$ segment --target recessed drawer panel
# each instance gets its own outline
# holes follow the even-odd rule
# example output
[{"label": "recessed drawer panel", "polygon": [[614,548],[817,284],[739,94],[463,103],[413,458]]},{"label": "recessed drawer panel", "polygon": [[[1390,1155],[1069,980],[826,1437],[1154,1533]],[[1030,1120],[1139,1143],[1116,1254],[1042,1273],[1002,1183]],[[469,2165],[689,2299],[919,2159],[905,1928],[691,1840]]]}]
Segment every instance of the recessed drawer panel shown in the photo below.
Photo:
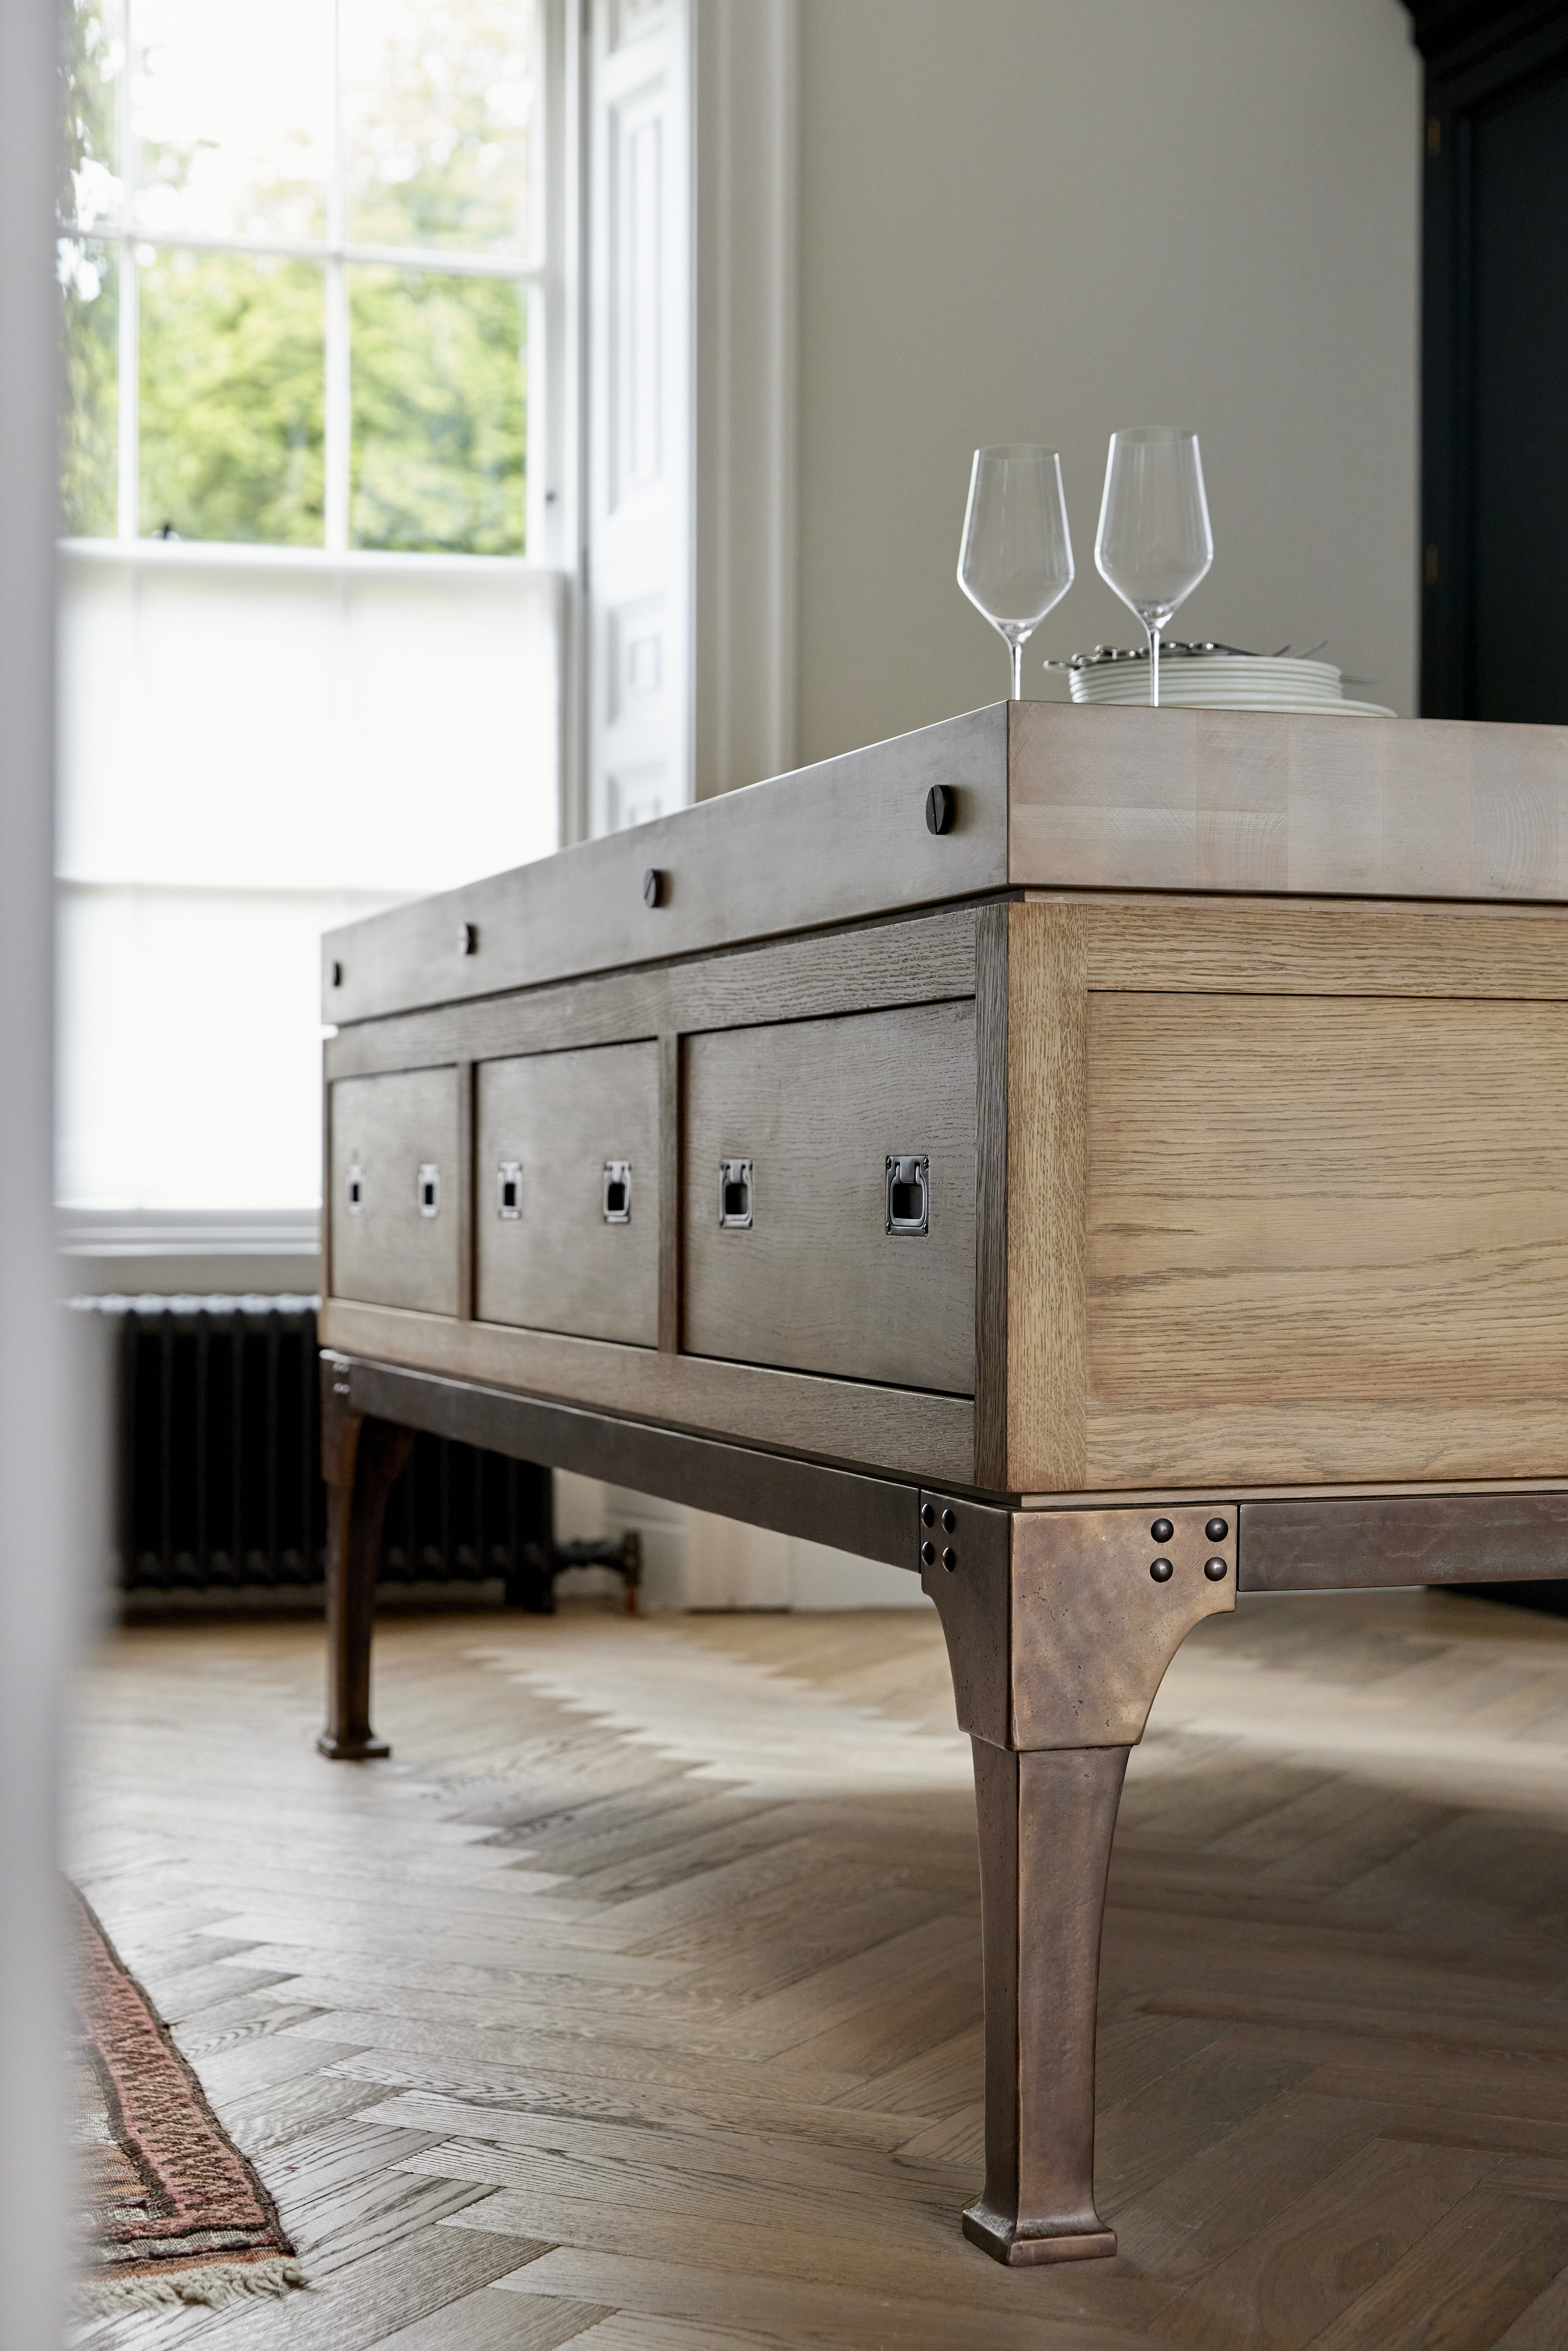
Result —
[{"label": "recessed drawer panel", "polygon": [[683,1348],[693,1353],[961,1394],[973,1393],[976,1123],[975,1017],[972,1001],[695,1036],[685,1046],[683,1170]]},{"label": "recessed drawer panel", "polygon": [[460,1231],[457,1072],[447,1067],[337,1080],[330,1089],[329,1168],[330,1280],[335,1296],[448,1315],[457,1313]]},{"label": "recessed drawer panel", "polygon": [[476,1072],[478,1145],[476,1162],[476,1313],[481,1320],[653,1346],[658,1339],[658,1067],[656,1044],[639,1043],[528,1056],[481,1064]]}]

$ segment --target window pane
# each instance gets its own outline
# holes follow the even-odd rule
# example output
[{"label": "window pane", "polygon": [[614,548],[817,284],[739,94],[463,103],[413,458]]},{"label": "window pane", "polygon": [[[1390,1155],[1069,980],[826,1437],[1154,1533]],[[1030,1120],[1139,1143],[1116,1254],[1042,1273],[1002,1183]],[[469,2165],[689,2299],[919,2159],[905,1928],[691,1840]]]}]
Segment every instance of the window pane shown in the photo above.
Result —
[{"label": "window pane", "polygon": [[350,271],[351,431],[350,529],[353,545],[365,548],[519,555],[524,549],[526,419],[526,294],[514,281],[362,267]]},{"label": "window pane", "polygon": [[139,149],[138,225],[147,233],[320,239],[324,236],[331,132],[332,10],[329,0],[272,0],[259,12],[252,0],[135,0],[133,110]]},{"label": "window pane", "polygon": [[535,0],[343,0],[341,22],[348,174],[347,235],[350,243],[528,253],[530,132],[534,97]]},{"label": "window pane", "polygon": [[119,261],[116,248],[89,240],[61,240],[58,246],[58,277],[62,293],[66,392],[61,427],[61,528],[67,536],[114,536],[117,528],[118,423]]},{"label": "window pane", "polygon": [[158,250],[139,248],[141,315],[140,514],[141,534],[239,542],[320,546],[323,536],[324,272],[315,264],[233,255]]},{"label": "window pane", "polygon": [[64,10],[60,56],[62,120],[60,157],[63,181],[59,197],[61,218],[85,227],[119,219],[122,193],[118,150],[118,109],[123,57],[123,20],[118,0],[77,0]]}]

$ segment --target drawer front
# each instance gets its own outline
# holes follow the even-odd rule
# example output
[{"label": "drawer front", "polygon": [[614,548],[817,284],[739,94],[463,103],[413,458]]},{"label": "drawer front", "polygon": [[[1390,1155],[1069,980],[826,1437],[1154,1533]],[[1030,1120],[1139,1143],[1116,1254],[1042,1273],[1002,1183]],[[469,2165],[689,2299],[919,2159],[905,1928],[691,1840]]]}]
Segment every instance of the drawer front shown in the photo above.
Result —
[{"label": "drawer front", "polygon": [[455,1316],[459,1306],[460,1186],[457,1071],[448,1067],[337,1080],[330,1088],[329,1183],[331,1289],[334,1296]]},{"label": "drawer front", "polygon": [[533,1055],[484,1063],[477,1069],[476,1314],[485,1321],[653,1346],[658,1338],[658,1048],[652,1042]]},{"label": "drawer front", "polygon": [[[967,1001],[696,1036],[686,1040],[684,1069],[683,1208],[683,1345],[687,1353],[963,1395],[974,1392],[976,1096],[974,1004]],[[890,1194],[889,1159],[917,1163],[899,1170],[896,1198]],[[889,1232],[890,1214],[904,1226],[926,1228]]]}]

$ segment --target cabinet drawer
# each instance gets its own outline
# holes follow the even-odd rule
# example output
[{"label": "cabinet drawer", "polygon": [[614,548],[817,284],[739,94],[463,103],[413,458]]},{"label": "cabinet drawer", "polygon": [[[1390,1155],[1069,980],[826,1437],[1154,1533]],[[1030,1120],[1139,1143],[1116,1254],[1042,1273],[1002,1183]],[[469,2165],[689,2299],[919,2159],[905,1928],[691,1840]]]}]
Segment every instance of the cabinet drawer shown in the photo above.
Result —
[{"label": "cabinet drawer", "polygon": [[[959,1394],[974,1392],[976,1084],[974,1004],[967,1001],[697,1036],[686,1040],[684,1069],[683,1216],[683,1347],[689,1353]],[[925,1230],[889,1230],[894,1217]],[[889,1160],[917,1164],[890,1171]]]},{"label": "cabinet drawer", "polygon": [[656,1044],[639,1043],[542,1054],[487,1062],[477,1069],[476,1312],[481,1320],[653,1346],[658,1337],[658,1060]]},{"label": "cabinet drawer", "polygon": [[459,1305],[460,1182],[457,1072],[447,1067],[338,1080],[330,1088],[329,1201],[331,1290],[335,1296],[454,1316]]}]

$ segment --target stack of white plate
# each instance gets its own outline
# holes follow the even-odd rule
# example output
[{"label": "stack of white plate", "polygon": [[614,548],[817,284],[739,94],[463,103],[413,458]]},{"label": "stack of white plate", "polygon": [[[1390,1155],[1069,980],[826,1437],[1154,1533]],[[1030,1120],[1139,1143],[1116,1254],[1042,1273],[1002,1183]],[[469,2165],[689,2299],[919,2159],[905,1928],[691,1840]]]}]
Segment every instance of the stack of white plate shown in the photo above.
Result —
[{"label": "stack of white plate", "polygon": [[[1343,698],[1340,669],[1320,661],[1237,654],[1161,653],[1160,699],[1162,706],[1266,710],[1313,715],[1395,716],[1386,707]],[[1148,705],[1149,666],[1146,659],[1093,662],[1071,672],[1071,692],[1074,702],[1102,705]]]}]

